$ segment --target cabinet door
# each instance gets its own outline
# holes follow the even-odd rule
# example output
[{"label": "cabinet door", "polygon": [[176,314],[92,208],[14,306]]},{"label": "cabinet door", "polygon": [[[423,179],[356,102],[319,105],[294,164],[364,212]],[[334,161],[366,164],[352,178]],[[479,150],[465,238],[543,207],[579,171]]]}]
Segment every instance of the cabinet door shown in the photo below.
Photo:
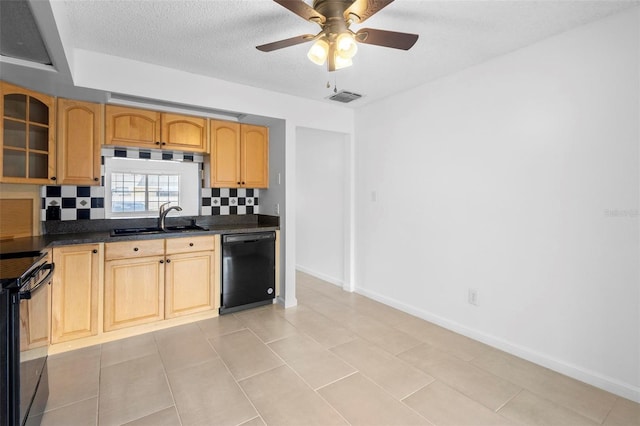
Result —
[{"label": "cabinet door", "polygon": [[205,118],[166,113],[162,113],[162,139],[161,144],[162,148],[176,149],[176,150],[196,152],[205,152],[207,148],[208,133],[207,124],[207,119]]},{"label": "cabinet door", "polygon": [[99,265],[99,252],[100,246],[96,244],[67,246],[53,249],[53,260],[55,264],[55,271],[52,286],[52,324],[51,343],[57,343],[79,338],[97,335],[98,315]]},{"label": "cabinet door", "polygon": [[55,126],[54,117],[54,98],[0,81],[0,182],[13,183],[51,184],[56,179],[54,174],[55,164],[54,137]]},{"label": "cabinet door", "polygon": [[240,186],[241,179],[240,174],[240,123],[210,120],[211,156],[211,187],[236,188]]},{"label": "cabinet door", "polygon": [[214,309],[214,251],[206,251],[198,252],[168,255],[166,261],[166,293],[165,318],[171,318],[196,312]]},{"label": "cabinet door", "polygon": [[58,128],[57,149],[57,183],[68,185],[98,185],[100,181],[100,148],[102,143],[103,119],[103,105],[59,98],[57,105]]},{"label": "cabinet door", "polygon": [[241,159],[242,163],[241,168],[242,175],[241,186],[249,188],[268,188],[269,178],[268,156],[269,152],[268,135],[268,128],[259,126],[246,125],[242,125],[241,132],[242,139],[241,148]]},{"label": "cabinet door", "polygon": [[47,284],[46,288],[41,288],[33,294],[31,299],[20,301],[20,350],[23,351],[49,345],[50,335],[50,315],[51,311],[50,306],[51,286]]},{"label": "cabinet door", "polygon": [[151,148],[159,148],[161,143],[160,137],[161,125],[161,115],[159,112],[133,108],[107,105],[105,114],[106,120],[105,144],[109,145],[142,147]]},{"label": "cabinet door", "polygon": [[104,325],[104,330],[109,331],[157,321],[164,319],[164,256],[152,256],[143,258],[114,260],[105,262]]}]

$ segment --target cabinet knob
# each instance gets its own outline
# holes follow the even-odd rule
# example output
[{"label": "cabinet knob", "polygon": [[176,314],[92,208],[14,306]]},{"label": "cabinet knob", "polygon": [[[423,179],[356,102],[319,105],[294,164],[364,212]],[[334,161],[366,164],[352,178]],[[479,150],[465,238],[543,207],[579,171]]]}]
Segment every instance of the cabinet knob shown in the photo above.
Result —
[{"label": "cabinet knob", "polygon": [[95,177],[92,179],[97,182],[98,180],[99,182],[99,178]]},{"label": "cabinet knob", "polygon": [[245,182],[243,180],[242,185],[245,185]]},{"label": "cabinet knob", "polygon": [[138,250],[139,252],[139,248],[138,247],[134,247],[134,249],[133,250],[137,252]]},{"label": "cabinet knob", "polygon": [[93,249],[92,252],[93,254],[97,254],[98,252],[98,250],[97,249]]},{"label": "cabinet knob", "polygon": [[162,142],[161,145],[166,145],[166,142]]},{"label": "cabinet knob", "polygon": [[189,243],[189,246],[192,247],[193,247],[194,243]]},{"label": "cabinet knob", "polygon": [[242,184],[240,183],[242,182],[237,182],[238,185]]},{"label": "cabinet knob", "polygon": [[168,259],[167,258],[166,263],[171,263],[171,261],[172,260]]},{"label": "cabinet knob", "polygon": [[54,176],[52,177],[51,178],[52,181],[56,181],[58,179]]},{"label": "cabinet knob", "polygon": [[159,263],[162,264],[165,262],[162,260],[160,260]]}]

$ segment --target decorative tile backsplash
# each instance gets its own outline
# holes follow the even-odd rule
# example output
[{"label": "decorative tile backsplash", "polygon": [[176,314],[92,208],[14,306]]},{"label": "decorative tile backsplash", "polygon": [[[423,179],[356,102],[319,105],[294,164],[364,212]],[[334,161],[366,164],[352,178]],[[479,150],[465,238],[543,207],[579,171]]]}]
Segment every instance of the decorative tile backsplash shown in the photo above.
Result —
[{"label": "decorative tile backsplash", "polygon": [[42,199],[41,212],[41,221],[47,220],[47,211],[49,211],[49,220],[56,220],[54,213],[55,209],[49,207],[60,207],[59,214],[59,220],[96,219],[105,219],[104,198],[104,186],[45,186],[41,187],[41,195]]},{"label": "decorative tile backsplash", "polygon": [[204,158],[202,153],[192,153],[172,151],[148,149],[142,148],[130,148],[106,147],[101,150],[102,157],[112,157],[129,158],[144,159],[161,160],[184,161],[189,161],[203,164]]},{"label": "decorative tile backsplash", "polygon": [[[56,220],[105,219],[105,213],[104,198],[105,194],[104,181],[104,166],[101,166],[101,180],[102,186],[79,186],[67,185],[57,186],[49,185],[41,187],[41,221]],[[200,215],[228,215],[259,214],[258,200],[259,194],[259,189],[201,188],[200,205]],[[203,155],[198,153],[188,153],[136,148],[124,148],[104,147],[102,151],[102,165],[105,157],[119,157],[160,160],[185,161],[203,164]]]},{"label": "decorative tile backsplash", "polygon": [[241,188],[237,189],[221,188],[202,188],[201,199],[201,215],[216,215],[239,214],[251,214],[258,213],[258,190]]}]

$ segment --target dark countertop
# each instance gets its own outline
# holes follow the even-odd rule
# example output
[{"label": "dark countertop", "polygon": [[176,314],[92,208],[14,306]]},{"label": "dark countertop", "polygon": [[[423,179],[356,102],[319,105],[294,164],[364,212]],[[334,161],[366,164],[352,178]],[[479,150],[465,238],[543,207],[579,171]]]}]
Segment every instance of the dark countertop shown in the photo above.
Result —
[{"label": "dark countertop", "polygon": [[111,237],[111,229],[155,226],[158,219],[126,219],[67,221],[54,223],[45,222],[46,235],[34,237],[27,237],[0,241],[0,259],[33,252],[38,252],[47,248],[77,244],[104,243],[154,239],[174,238],[220,234],[229,234],[274,231],[279,229],[279,217],[263,215],[239,215],[235,216],[207,216],[167,218],[167,226],[182,225],[192,220],[198,225],[208,229],[204,231],[169,232],[165,233],[132,235]]}]

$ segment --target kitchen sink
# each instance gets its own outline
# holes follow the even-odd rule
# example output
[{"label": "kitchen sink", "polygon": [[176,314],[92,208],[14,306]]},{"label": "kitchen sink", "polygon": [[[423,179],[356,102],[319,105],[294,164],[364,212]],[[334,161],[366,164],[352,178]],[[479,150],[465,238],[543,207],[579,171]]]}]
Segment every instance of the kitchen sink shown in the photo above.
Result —
[{"label": "kitchen sink", "polygon": [[207,231],[208,229],[202,227],[194,224],[188,224],[190,225],[167,226],[165,231],[158,227],[138,227],[128,228],[114,229],[110,232],[112,237],[117,236],[146,235],[147,234],[176,233],[195,231]]}]

